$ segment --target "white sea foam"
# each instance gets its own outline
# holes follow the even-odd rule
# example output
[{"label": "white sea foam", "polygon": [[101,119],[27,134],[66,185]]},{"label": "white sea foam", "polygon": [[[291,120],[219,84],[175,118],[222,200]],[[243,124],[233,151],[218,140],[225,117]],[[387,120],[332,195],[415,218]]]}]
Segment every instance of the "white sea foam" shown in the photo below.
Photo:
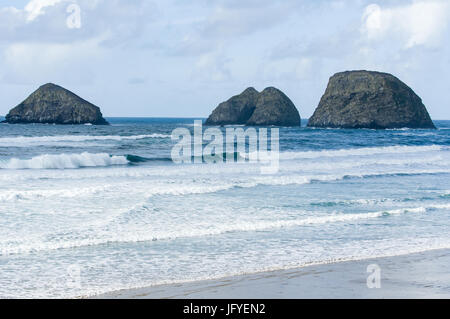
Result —
[{"label": "white sea foam", "polygon": [[[83,180],[121,178],[141,179],[146,178],[182,178],[184,183],[194,176],[205,178],[204,182],[215,181],[219,178],[223,179],[222,185],[231,181],[234,186],[243,187],[253,187],[259,185],[275,185],[306,184],[312,181],[327,181],[340,180],[344,178],[360,178],[393,175],[408,175],[441,174],[450,173],[449,166],[424,168],[390,167],[379,169],[369,169],[365,168],[354,170],[343,171],[337,164],[337,173],[332,171],[316,175],[314,171],[306,173],[300,167],[281,167],[285,175],[265,176],[259,175],[258,167],[245,164],[227,165],[195,165],[165,166],[163,170],[158,166],[119,167],[128,163],[125,157],[118,156],[118,163],[107,170],[101,169],[79,170],[75,171],[69,170],[65,171],[59,170],[17,170],[24,167],[21,159],[16,161],[22,164],[15,167],[10,167],[11,161],[0,163],[0,168],[11,168],[0,173],[0,186],[2,182],[9,184],[11,180],[19,181],[48,180]],[[106,162],[110,161],[107,154],[101,154]],[[104,167],[106,163],[102,162],[100,167]],[[35,168],[44,168],[38,164]],[[24,160],[28,165],[30,160]],[[320,165],[316,168],[320,169]]]},{"label": "white sea foam", "polygon": [[85,167],[103,167],[115,165],[125,165],[129,163],[125,156],[111,156],[105,153],[94,154],[85,152],[80,154],[63,154],[53,155],[49,154],[37,156],[30,159],[20,159],[14,158],[4,162],[0,162],[0,169],[11,169],[15,170],[22,169],[73,169]]},{"label": "white sea foam", "polygon": [[17,202],[27,200],[43,200],[49,198],[56,200],[60,199],[77,198],[91,198],[94,196],[104,196],[107,191],[118,197],[118,193],[123,194],[130,194],[130,187],[135,198],[140,195],[146,198],[161,195],[167,195],[178,196],[196,194],[204,194],[213,193],[233,188],[236,186],[232,184],[210,185],[198,185],[194,184],[182,185],[166,185],[162,184],[152,185],[135,185],[125,184],[122,186],[118,184],[105,184],[107,185],[79,188],[57,189],[31,190],[9,190],[0,192],[0,202]]},{"label": "white sea foam", "polygon": [[72,142],[95,141],[111,141],[134,140],[138,140],[152,138],[162,139],[165,138],[169,138],[172,136],[165,134],[155,134],[125,136],[117,135],[68,135],[46,136],[37,136],[29,137],[25,136],[9,137],[4,137],[0,138],[0,147],[5,147],[9,146],[20,147],[34,146],[58,143],[63,142]]},{"label": "white sea foam", "polygon": [[398,154],[426,152],[439,151],[443,150],[443,147],[438,145],[432,145],[428,146],[397,146],[377,147],[361,148],[349,149],[329,150],[317,151],[295,152],[284,152],[280,153],[280,158],[289,160],[292,159],[302,159],[326,157],[358,156],[363,156],[379,154]]},{"label": "white sea foam", "polygon": [[[366,172],[351,174],[305,175],[258,176],[249,176],[241,178],[235,178],[226,182],[217,182],[214,178],[201,180],[197,179],[187,179],[180,183],[175,179],[167,179],[163,182],[156,180],[149,184],[146,177],[153,177],[155,172],[146,170],[138,174],[131,175],[137,180],[124,182],[96,182],[95,185],[87,187],[73,187],[61,186],[64,188],[49,189],[27,190],[13,189],[5,190],[0,193],[0,202],[16,202],[26,200],[33,200],[51,198],[91,198],[94,196],[104,196],[108,191],[112,194],[129,194],[130,192],[135,196],[139,195],[147,198],[160,195],[180,196],[189,195],[214,193],[229,190],[235,188],[251,188],[259,186],[276,186],[309,184],[313,182],[327,182],[343,180],[345,178],[354,178],[373,177],[394,174],[419,174],[442,173],[442,170],[398,170],[387,172],[374,173]],[[366,200],[359,199],[335,203],[360,204],[375,204],[380,202],[380,200]],[[85,173],[96,179],[107,177],[123,177],[123,174],[113,175],[108,170],[107,175],[97,174],[98,172],[94,171]],[[57,180],[70,180],[70,174],[64,174]],[[83,184],[87,183],[86,178],[79,178],[85,181]],[[8,180],[8,175],[5,175],[5,180]],[[131,177],[129,174],[124,177]]]},{"label": "white sea foam", "polygon": [[51,197],[64,198],[78,198],[86,196],[92,196],[92,194],[104,192],[110,188],[107,184],[106,186],[88,187],[83,188],[55,189],[26,190],[8,190],[0,192],[0,202],[16,202],[22,200],[35,200],[47,198]]},{"label": "white sea foam", "polygon": [[367,167],[372,168],[379,166],[387,168],[389,166],[395,166],[399,167],[404,166],[410,166],[418,164],[431,165],[434,167],[450,167],[450,160],[446,160],[443,156],[437,156],[407,157],[399,159],[400,158],[392,158],[380,157],[378,156],[374,158],[361,158],[357,161],[345,157],[341,158],[336,158],[332,160],[328,158],[325,160],[317,160],[305,159],[297,161],[286,161],[282,163],[280,169],[284,171],[307,170],[312,170],[324,173],[330,171],[341,171],[342,169],[363,168]]},{"label": "white sea foam", "polygon": [[318,217],[313,217],[285,220],[254,221],[231,223],[219,223],[203,227],[200,225],[192,225],[186,224],[181,227],[175,227],[165,230],[150,231],[147,229],[133,229],[127,230],[125,226],[120,232],[116,230],[105,233],[105,229],[98,229],[92,237],[77,239],[71,239],[64,241],[60,239],[53,241],[43,241],[36,238],[27,238],[21,243],[7,241],[0,243],[0,255],[6,255],[27,253],[39,251],[66,249],[115,243],[134,243],[161,240],[171,240],[179,238],[186,238],[210,236],[214,236],[232,232],[248,232],[263,231],[282,228],[311,225],[315,225],[331,223],[339,223],[378,218],[409,213],[425,213],[430,210],[439,209],[450,209],[450,204],[435,204],[421,207],[404,208],[374,212],[354,214],[337,213],[330,215]]}]

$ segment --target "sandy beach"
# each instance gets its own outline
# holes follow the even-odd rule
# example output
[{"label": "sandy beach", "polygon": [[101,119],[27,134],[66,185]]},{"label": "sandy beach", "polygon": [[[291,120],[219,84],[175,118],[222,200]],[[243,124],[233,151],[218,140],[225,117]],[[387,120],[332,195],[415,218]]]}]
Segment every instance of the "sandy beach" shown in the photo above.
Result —
[{"label": "sandy beach", "polygon": [[[94,297],[94,298],[141,299],[202,299],[206,298],[219,299],[245,299],[249,298],[264,299],[331,298],[450,298],[450,273],[448,269],[450,262],[450,250],[445,249],[392,257],[387,257],[310,266],[294,269],[245,275],[220,279],[169,285],[164,285],[138,289],[118,291]],[[366,271],[369,265],[378,265],[380,270],[380,288],[368,288],[367,279],[371,274]]]}]

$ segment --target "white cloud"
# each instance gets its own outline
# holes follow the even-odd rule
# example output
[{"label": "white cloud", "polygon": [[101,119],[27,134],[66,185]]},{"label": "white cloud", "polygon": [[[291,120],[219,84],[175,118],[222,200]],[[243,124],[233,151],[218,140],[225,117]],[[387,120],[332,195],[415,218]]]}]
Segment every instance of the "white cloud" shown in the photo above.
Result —
[{"label": "white cloud", "polygon": [[[103,45],[112,46],[121,45],[141,36],[146,27],[154,21],[158,14],[156,5],[152,1],[136,0],[132,2],[128,0],[36,0],[30,0],[23,9],[12,7],[0,8],[0,43],[27,42],[37,41],[41,43],[70,43],[104,37]],[[68,7],[75,3],[79,5],[81,13],[81,23],[83,27],[75,30],[68,27],[67,20],[71,13],[67,11]]]},{"label": "white cloud", "polygon": [[403,42],[402,43],[403,48],[408,49],[418,45],[422,45],[431,47],[440,45],[443,39],[443,35],[448,25],[447,21],[450,17],[450,5],[448,1],[429,0],[425,1],[415,1],[405,5],[401,6],[383,8],[377,4],[372,4],[366,7],[363,16],[363,23],[361,31],[369,41],[377,41],[389,39]]},{"label": "white cloud", "polygon": [[27,20],[28,22],[32,21],[38,17],[40,15],[44,14],[44,8],[51,6],[53,6],[61,2],[63,0],[32,0],[25,6],[24,10],[27,14]]}]

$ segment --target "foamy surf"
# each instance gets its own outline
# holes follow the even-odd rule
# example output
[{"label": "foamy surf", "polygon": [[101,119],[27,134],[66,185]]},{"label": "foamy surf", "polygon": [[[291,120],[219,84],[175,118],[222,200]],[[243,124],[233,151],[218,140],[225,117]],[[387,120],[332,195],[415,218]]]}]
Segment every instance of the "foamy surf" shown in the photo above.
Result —
[{"label": "foamy surf", "polygon": [[100,141],[123,141],[132,140],[155,139],[163,139],[170,138],[172,135],[153,133],[155,134],[137,135],[129,135],[131,136],[123,135],[66,135],[44,136],[35,136],[31,137],[25,136],[10,137],[6,137],[0,138],[0,146],[4,146],[23,147],[44,145],[65,142],[69,143],[74,142],[82,142],[89,141],[87,142]]},{"label": "foamy surf", "polygon": [[20,159],[14,158],[2,163],[0,161],[0,168],[3,169],[19,170],[24,169],[74,169],[88,167],[104,167],[116,165],[127,165],[129,162],[125,156],[113,156],[105,153],[95,154],[85,152],[80,154],[63,154],[53,155],[49,154],[37,156],[30,159]]},{"label": "foamy surf", "polygon": [[[36,238],[26,240],[33,244],[23,243],[0,242],[0,256],[15,254],[28,253],[40,251],[66,249],[89,246],[93,246],[116,243],[128,243],[149,242],[163,240],[172,240],[180,238],[187,238],[213,236],[233,232],[255,232],[300,226],[315,225],[334,223],[356,222],[360,220],[364,220],[410,213],[425,213],[430,210],[449,209],[450,204],[437,204],[424,207],[417,207],[388,210],[367,213],[351,214],[337,213],[329,216],[315,217],[287,220],[258,221],[252,222],[241,222],[234,224],[228,224],[224,223],[201,226],[202,225],[188,224],[181,228],[178,226],[174,226],[175,230],[166,229],[166,230],[127,229],[127,225],[119,225],[115,227],[117,231],[109,232],[105,238],[88,238],[75,240],[61,241],[42,241]],[[105,229],[99,229],[94,232],[100,234],[105,234]],[[79,237],[75,233],[73,237]]]},{"label": "foamy surf", "polygon": [[316,151],[296,152],[287,152],[281,153],[280,158],[289,160],[290,159],[309,159],[325,157],[359,156],[364,156],[382,154],[394,154],[417,153],[439,151],[443,149],[443,146],[437,145],[431,145],[429,146],[394,146],[362,148],[347,149],[329,150]]}]

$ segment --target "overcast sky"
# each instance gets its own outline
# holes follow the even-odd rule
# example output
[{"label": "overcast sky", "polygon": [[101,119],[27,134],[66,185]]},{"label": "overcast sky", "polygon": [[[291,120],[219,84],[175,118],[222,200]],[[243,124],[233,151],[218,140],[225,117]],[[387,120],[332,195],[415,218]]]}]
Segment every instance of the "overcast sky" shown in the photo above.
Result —
[{"label": "overcast sky", "polygon": [[[299,109],[302,118],[309,118],[316,107],[331,75],[344,70],[367,69],[392,73],[413,88],[422,98],[433,119],[450,119],[450,0],[389,0],[383,1],[349,0],[345,1],[257,0],[163,0],[159,1],[139,0],[0,0],[0,114],[4,115],[41,85],[50,82],[63,86],[100,107],[105,116],[187,117],[206,116],[221,102],[251,86],[261,90],[268,86],[274,86],[285,92]],[[66,23],[74,15],[66,10],[72,4],[77,4],[81,11],[81,28]]]}]

